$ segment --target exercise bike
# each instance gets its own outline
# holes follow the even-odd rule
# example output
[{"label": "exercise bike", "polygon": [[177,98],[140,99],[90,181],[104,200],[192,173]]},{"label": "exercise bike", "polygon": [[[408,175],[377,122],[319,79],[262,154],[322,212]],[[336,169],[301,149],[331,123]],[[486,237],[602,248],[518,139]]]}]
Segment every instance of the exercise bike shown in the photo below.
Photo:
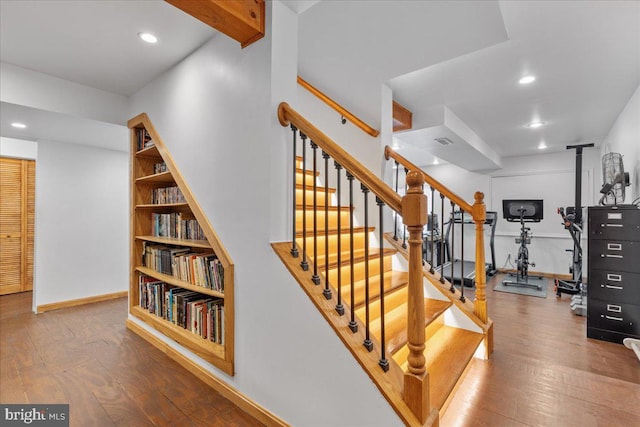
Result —
[{"label": "exercise bike", "polygon": [[521,225],[520,233],[520,237],[515,239],[516,244],[519,244],[517,261],[517,269],[515,273],[508,273],[512,276],[516,276],[516,280],[503,280],[502,284],[506,286],[514,286],[533,287],[541,291],[543,286],[539,283],[530,283],[529,278],[542,279],[542,276],[530,275],[528,271],[530,266],[535,268],[535,263],[530,261],[527,245],[531,243],[530,227],[525,226],[525,222],[540,222],[543,218],[543,200],[503,200],[503,217],[509,222],[514,222],[519,221]]}]

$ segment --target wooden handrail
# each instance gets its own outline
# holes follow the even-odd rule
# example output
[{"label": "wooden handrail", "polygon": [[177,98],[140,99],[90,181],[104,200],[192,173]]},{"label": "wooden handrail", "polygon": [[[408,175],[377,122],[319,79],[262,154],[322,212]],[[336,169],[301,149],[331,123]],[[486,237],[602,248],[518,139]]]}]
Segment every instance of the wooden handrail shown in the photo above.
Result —
[{"label": "wooden handrail", "polygon": [[462,198],[450,190],[445,186],[422,170],[407,159],[396,152],[389,146],[387,145],[384,153],[387,160],[392,158],[407,169],[412,170],[420,171],[423,175],[425,182],[447,198],[451,200],[464,211],[473,215],[473,207]]},{"label": "wooden handrail", "polygon": [[299,75],[297,78],[298,85],[299,84],[317,97],[339,113],[344,117],[366,133],[373,137],[377,137],[380,132],[370,126],[332,99],[315,87],[300,77]]},{"label": "wooden handrail", "polygon": [[401,201],[401,197],[379,178],[373,174],[358,161],[339,146],[335,142],[307,120],[285,102],[281,102],[278,108],[278,116],[281,126],[287,126],[292,124],[298,129],[305,134],[317,145],[337,162],[346,169],[387,205],[396,212],[401,213],[402,206]]}]

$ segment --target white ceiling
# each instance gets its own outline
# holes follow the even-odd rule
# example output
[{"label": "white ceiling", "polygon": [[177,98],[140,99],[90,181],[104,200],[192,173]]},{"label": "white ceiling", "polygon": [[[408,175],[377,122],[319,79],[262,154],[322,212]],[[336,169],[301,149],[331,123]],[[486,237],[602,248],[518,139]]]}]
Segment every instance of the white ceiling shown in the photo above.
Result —
[{"label": "white ceiling", "polygon": [[[217,32],[213,29],[162,0],[126,1],[2,1],[0,3],[0,59],[5,62],[88,86],[127,96],[132,94],[188,55]],[[136,35],[140,32],[152,32],[160,39],[154,46],[143,42]]]},{"label": "white ceiling", "polygon": [[[90,146],[121,151],[128,151],[128,129],[124,126],[63,114],[2,102],[0,102],[0,133],[2,137],[33,141],[56,141]],[[17,129],[11,126],[11,123],[18,120],[22,121],[24,117],[28,117],[29,126],[25,129]]]},{"label": "white ceiling", "polygon": [[[501,1],[500,5],[509,41],[392,79],[390,83],[395,99],[413,112],[414,130],[397,134],[402,149],[408,150],[418,164],[426,165],[433,161],[425,152],[421,162],[418,149],[432,145],[433,132],[426,132],[441,125],[441,109],[446,106],[456,115],[499,155],[505,157],[541,153],[536,147],[544,140],[548,151],[565,150],[567,145],[585,142],[600,144],[623,108],[640,83],[640,1],[590,1]],[[528,74],[534,74],[538,80],[527,86],[518,85],[519,78]],[[540,120],[546,125],[537,129],[528,128],[526,124]],[[470,156],[457,156],[466,161],[478,154],[469,150]],[[443,149],[458,150],[455,144]]]},{"label": "white ceiling", "polygon": [[[503,22],[496,24],[495,33],[506,29],[510,40],[389,80],[395,99],[413,111],[416,133],[399,133],[406,152],[412,153],[414,163],[425,165],[432,162],[433,157],[424,138],[432,138],[445,106],[494,152],[504,157],[539,153],[536,147],[542,139],[551,150],[564,150],[565,145],[580,142],[600,143],[640,82],[640,1],[499,1]],[[216,34],[214,30],[161,0],[127,1],[0,1],[0,61],[122,95],[133,94]],[[449,46],[448,41],[464,30],[453,22],[438,22],[441,37],[425,40],[425,47]],[[286,0],[285,5],[304,16],[314,13],[316,1]],[[5,114],[21,112],[14,106],[3,104],[2,136],[18,137],[13,129],[5,129]],[[156,45],[143,44],[137,37],[139,31],[155,31],[161,41]],[[526,87],[518,86],[517,79],[527,73],[536,74],[537,81]],[[477,156],[478,150],[462,140],[468,150],[451,157]],[[535,119],[546,121],[546,126],[536,130],[526,128],[526,124]],[[47,132],[30,128],[31,135],[43,135]],[[457,8],[467,8],[473,3],[459,2]],[[42,111],[35,111],[43,126]]]},{"label": "white ceiling", "polygon": [[321,0],[281,0],[282,4],[283,3],[293,11],[298,14],[302,13],[319,2]]}]

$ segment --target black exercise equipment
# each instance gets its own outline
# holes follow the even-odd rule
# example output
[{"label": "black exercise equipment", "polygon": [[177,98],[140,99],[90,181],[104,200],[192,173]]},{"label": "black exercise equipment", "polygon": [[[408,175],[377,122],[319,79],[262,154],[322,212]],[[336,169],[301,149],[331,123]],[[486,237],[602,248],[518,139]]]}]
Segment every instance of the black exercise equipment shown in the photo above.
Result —
[{"label": "black exercise equipment", "polygon": [[572,263],[570,270],[572,276],[572,280],[565,280],[555,279],[555,292],[557,297],[560,298],[562,293],[574,295],[571,307],[575,314],[580,315],[586,315],[586,284],[582,284],[582,258],[581,237],[583,229],[583,222],[581,200],[582,176],[582,153],[584,148],[594,147],[593,143],[588,144],[570,145],[566,149],[576,149],[575,178],[575,202],[573,207],[562,208],[558,208],[558,213],[562,216],[564,228],[569,231],[573,241],[573,249],[567,249],[567,251],[572,253]]},{"label": "black exercise equipment", "polygon": [[[447,229],[444,236],[445,256],[448,261],[443,264],[439,267],[439,271],[444,271],[444,275],[451,283],[458,284],[462,283],[461,276],[464,271],[464,285],[468,287],[473,287],[475,283],[476,272],[475,269],[475,261],[452,259],[449,242],[451,230],[454,224],[475,224],[472,217],[469,213],[464,213],[461,211],[455,211],[452,218],[449,219]],[[494,243],[496,226],[498,214],[494,211],[487,211],[484,224],[489,225],[490,229],[490,239],[489,244],[491,255],[491,262],[485,263],[486,276],[492,276],[497,272],[495,260],[495,252]]]},{"label": "black exercise equipment", "polygon": [[[444,261],[441,249],[441,240],[442,238],[439,231],[439,222],[437,214],[430,214],[427,216],[428,222],[423,233],[423,262],[429,262],[433,261],[435,267],[443,263]],[[433,251],[433,257],[431,254]]]},{"label": "black exercise equipment", "polygon": [[557,209],[563,220],[563,226],[571,235],[573,242],[573,249],[566,249],[566,251],[572,253],[572,264],[570,268],[570,273],[572,273],[572,280],[565,280],[555,279],[555,291],[557,297],[561,297],[562,293],[570,294],[574,295],[582,292],[582,250],[580,242],[582,231],[582,224],[577,222],[577,217],[575,207],[567,207],[566,210],[561,207]]},{"label": "black exercise equipment", "polygon": [[535,267],[535,264],[529,261],[529,257],[527,245],[531,243],[530,227],[526,227],[524,223],[540,222],[543,218],[543,200],[503,200],[503,217],[509,222],[520,222],[521,226],[520,237],[515,239],[515,242],[520,245],[518,252],[516,273],[508,273],[516,278],[516,280],[503,280],[502,284],[506,286],[510,285],[513,286],[534,287],[539,290],[543,289],[540,283],[534,284],[529,282],[530,278],[542,279],[542,277],[527,274],[529,266]]}]

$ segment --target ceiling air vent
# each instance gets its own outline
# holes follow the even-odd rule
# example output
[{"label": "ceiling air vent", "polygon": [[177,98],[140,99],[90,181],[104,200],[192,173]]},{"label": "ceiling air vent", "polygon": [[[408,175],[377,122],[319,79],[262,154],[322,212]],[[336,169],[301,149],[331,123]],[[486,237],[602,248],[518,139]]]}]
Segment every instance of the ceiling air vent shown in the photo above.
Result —
[{"label": "ceiling air vent", "polygon": [[444,146],[450,145],[453,144],[453,141],[445,137],[440,137],[442,138],[435,138],[434,140],[440,144]]}]

